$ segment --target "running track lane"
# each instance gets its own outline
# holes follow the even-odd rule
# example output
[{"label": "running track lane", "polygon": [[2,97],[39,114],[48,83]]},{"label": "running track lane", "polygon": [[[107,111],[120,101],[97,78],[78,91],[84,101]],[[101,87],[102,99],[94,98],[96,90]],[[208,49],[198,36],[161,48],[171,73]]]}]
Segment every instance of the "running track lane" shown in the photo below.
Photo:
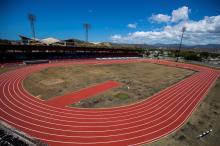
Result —
[{"label": "running track lane", "polygon": [[[156,60],[109,60],[107,61],[100,61],[74,62],[67,62],[37,65],[26,67],[0,75],[0,106],[1,104],[0,111],[1,119],[15,127],[24,131],[35,137],[40,139],[51,145],[121,145],[142,145],[140,144],[151,142],[169,134],[177,129],[184,124],[184,123],[195,109],[219,76],[219,71],[205,67],[187,64],[166,61]],[[95,109],[91,110],[87,109],[79,109],[64,107],[57,107],[49,105],[29,94],[22,86],[22,82],[29,74],[51,66],[73,65],[80,64],[102,64],[125,63],[130,63],[132,62],[145,62],[156,63],[171,66],[186,68],[198,71],[198,72],[174,85],[173,85],[143,101],[131,105],[113,108],[99,109]]]},{"label": "running track lane", "polygon": [[117,82],[113,81],[110,80],[100,84],[89,87],[82,89],[79,91],[74,92],[69,94],[57,97],[55,97],[51,99],[45,101],[45,103],[46,103],[53,106],[62,107],[75,103],[81,100],[89,97],[94,96],[101,93],[113,88],[120,86],[121,85]]}]

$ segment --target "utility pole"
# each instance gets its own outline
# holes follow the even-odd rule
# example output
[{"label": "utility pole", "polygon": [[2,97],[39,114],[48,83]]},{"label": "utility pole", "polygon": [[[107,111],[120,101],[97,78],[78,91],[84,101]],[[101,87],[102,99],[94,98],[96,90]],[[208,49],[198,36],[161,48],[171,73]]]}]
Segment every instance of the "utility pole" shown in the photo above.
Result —
[{"label": "utility pole", "polygon": [[83,26],[85,30],[85,40],[87,43],[89,39],[89,35],[88,32],[90,28],[91,30],[91,25],[87,23],[86,23],[84,24],[83,25]]},{"label": "utility pole", "polygon": [[36,21],[36,16],[32,14],[28,14],[28,18],[30,22],[32,34],[33,39],[35,40],[36,39],[35,32],[34,22]]},{"label": "utility pole", "polygon": [[181,46],[182,48],[182,41],[185,30],[186,32],[186,27],[184,27],[183,26],[182,31],[181,39],[178,51],[178,54],[176,59],[178,59],[176,61],[178,62],[179,61]]}]

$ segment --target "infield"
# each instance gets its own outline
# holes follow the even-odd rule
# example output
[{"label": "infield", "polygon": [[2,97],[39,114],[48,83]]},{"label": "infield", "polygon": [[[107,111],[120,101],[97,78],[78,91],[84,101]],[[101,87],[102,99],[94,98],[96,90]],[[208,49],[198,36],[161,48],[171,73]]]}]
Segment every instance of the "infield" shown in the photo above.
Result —
[{"label": "infield", "polygon": [[[117,64],[112,64],[82,65],[55,67],[48,68],[30,75],[24,82],[24,87],[31,93],[36,96],[45,100],[52,98],[52,97],[64,95],[71,92],[77,91],[83,88],[90,86],[99,84],[104,82],[108,80],[113,80],[122,83],[122,86],[107,91],[103,93],[80,101],[71,105],[75,107],[91,108],[110,107],[124,105],[136,102],[142,100],[163,89],[173,84],[194,73],[194,71],[178,68],[148,63],[138,62],[139,63]],[[41,83],[53,80],[63,80],[60,83],[47,85]]]}]

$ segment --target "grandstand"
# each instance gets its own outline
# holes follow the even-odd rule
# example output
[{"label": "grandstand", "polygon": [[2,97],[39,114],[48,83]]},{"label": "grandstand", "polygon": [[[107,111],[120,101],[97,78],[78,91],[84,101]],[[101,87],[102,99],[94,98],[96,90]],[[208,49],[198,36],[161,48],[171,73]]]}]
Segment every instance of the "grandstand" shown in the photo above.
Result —
[{"label": "grandstand", "polygon": [[143,50],[141,49],[125,49],[97,47],[86,47],[66,46],[57,46],[37,45],[21,45],[4,44],[0,45],[0,53],[1,59],[0,57],[0,62],[4,63],[13,62],[18,62],[28,60],[37,60],[41,59],[42,60],[47,59],[51,60],[64,59],[73,59],[94,58],[115,57],[138,57],[142,56]]}]

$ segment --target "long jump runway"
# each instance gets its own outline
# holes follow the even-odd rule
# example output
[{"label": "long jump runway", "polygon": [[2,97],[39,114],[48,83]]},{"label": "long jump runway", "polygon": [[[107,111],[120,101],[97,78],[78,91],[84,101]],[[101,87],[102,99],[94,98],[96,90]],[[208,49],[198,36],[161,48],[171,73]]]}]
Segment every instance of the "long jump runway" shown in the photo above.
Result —
[{"label": "long jump runway", "polygon": [[[154,141],[169,134],[182,126],[187,120],[196,108],[220,75],[219,71],[205,67],[194,65],[173,62],[156,60],[149,60],[138,59],[134,60],[119,60],[97,61],[96,60],[79,62],[61,62],[46,64],[29,66],[5,73],[0,75],[0,118],[4,121],[36,138],[41,140],[52,146],[85,145],[92,145],[96,146],[111,145],[117,146],[130,145],[140,145]],[[140,102],[130,105],[113,108],[99,109],[81,109],[57,106],[48,104],[48,103],[35,97],[26,91],[23,87],[23,80],[32,73],[49,67],[66,65],[89,64],[98,64],[129,63],[132,62],[148,62],[183,68],[191,69],[197,71],[195,74],[167,88]]]}]

